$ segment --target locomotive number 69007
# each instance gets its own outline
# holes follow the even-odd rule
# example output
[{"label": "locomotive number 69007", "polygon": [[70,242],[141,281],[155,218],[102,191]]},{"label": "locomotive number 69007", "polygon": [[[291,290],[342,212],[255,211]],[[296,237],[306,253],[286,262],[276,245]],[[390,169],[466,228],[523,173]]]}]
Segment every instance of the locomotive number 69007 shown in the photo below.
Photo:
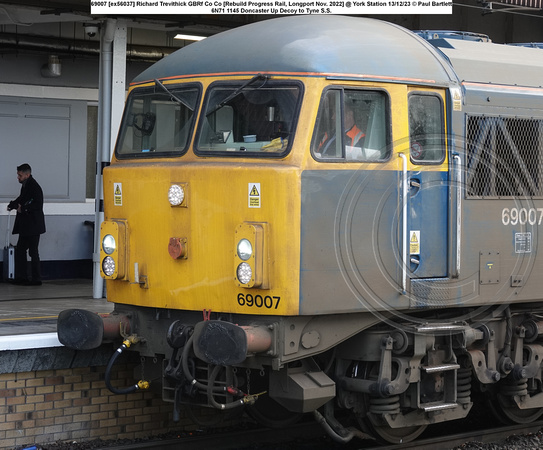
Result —
[{"label": "locomotive number 69007", "polygon": [[504,208],[502,211],[502,222],[504,226],[511,225],[516,225],[518,224],[523,225],[527,224],[532,225],[541,225],[543,222],[543,208]]},{"label": "locomotive number 69007", "polygon": [[258,294],[256,295],[249,294],[239,293],[237,299],[239,305],[242,306],[261,308],[273,309],[277,309],[281,300],[280,296],[263,296]]}]

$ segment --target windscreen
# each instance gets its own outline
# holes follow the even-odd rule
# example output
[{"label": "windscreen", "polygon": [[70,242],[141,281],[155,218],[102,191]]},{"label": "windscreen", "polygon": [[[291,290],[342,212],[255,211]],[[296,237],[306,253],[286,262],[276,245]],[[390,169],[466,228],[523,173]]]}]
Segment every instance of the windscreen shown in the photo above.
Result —
[{"label": "windscreen", "polygon": [[196,152],[201,155],[208,154],[231,156],[279,156],[287,153],[293,140],[301,97],[301,88],[299,84],[272,81],[262,76],[257,76],[250,80],[237,83],[215,83],[208,90],[197,136]]},{"label": "windscreen", "polygon": [[133,90],[128,99],[116,149],[117,157],[148,157],[171,156],[183,154],[187,150],[194,125],[195,114],[199,96],[199,87],[194,85],[175,88],[167,87],[157,82],[157,86],[152,89]]}]

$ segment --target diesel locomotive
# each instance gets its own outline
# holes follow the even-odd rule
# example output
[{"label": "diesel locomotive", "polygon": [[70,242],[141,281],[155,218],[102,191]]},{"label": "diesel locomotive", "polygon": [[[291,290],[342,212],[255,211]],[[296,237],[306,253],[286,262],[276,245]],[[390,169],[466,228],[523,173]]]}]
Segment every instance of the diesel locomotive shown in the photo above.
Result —
[{"label": "diesel locomotive", "polygon": [[[436,32],[414,33],[394,24],[367,18],[332,16],[293,16],[272,19],[240,27],[187,46],[151,66],[131,83],[112,162],[103,172],[105,221],[101,224],[100,266],[114,312],[103,318],[84,310],[66,310],[58,316],[60,342],[75,349],[90,349],[109,341],[122,343],[115,355],[128,349],[141,355],[144,373],[160,378],[163,398],[179,408],[186,404],[229,410],[242,407],[263,423],[279,426],[311,412],[336,441],[345,442],[364,431],[388,443],[415,440],[430,424],[466,418],[476,403],[484,402],[503,423],[529,423],[543,415],[543,303],[539,233],[543,218],[543,50],[498,44],[476,34]],[[147,387],[143,381],[130,388]]]}]

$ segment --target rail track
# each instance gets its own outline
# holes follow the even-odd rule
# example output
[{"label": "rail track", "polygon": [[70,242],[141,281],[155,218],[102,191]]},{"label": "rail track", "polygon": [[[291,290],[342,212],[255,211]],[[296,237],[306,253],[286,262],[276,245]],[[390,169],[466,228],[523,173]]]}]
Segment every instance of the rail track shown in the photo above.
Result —
[{"label": "rail track", "polygon": [[[226,450],[230,449],[243,450],[269,450],[273,449],[290,450],[396,450],[400,449],[435,450],[449,450],[461,447],[468,443],[473,442],[480,444],[502,444],[512,436],[536,434],[543,428],[543,420],[527,425],[504,426],[496,428],[489,428],[458,433],[427,437],[414,442],[395,445],[381,445],[374,441],[355,439],[345,445],[333,442],[316,423],[309,422],[283,428],[279,430],[266,428],[261,429],[241,430],[210,434],[196,434],[158,440],[147,440],[143,442],[106,444],[100,446],[95,443],[88,446],[82,443],[81,447],[71,444],[70,449],[121,450],[159,449],[164,450],[184,448],[182,450],[199,450],[203,448],[212,448],[216,450]],[[51,446],[44,446],[39,448],[55,450],[64,448],[55,444]],[[538,448],[531,446],[521,447],[515,446],[515,448]]]}]

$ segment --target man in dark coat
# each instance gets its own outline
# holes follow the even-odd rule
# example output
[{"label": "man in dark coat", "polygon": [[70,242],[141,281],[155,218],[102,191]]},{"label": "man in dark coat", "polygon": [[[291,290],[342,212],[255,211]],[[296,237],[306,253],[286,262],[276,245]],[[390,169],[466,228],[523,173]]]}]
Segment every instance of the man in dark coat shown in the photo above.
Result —
[{"label": "man in dark coat", "polygon": [[[43,209],[43,193],[42,189],[36,180],[31,176],[31,166],[25,163],[17,167],[17,179],[22,185],[19,197],[8,204],[8,210],[16,209],[17,213],[12,234],[19,234],[18,240],[15,251],[15,284],[32,285],[41,285],[41,271],[39,254],[38,249],[40,237],[46,230]],[[31,277],[29,281],[27,271],[27,258],[26,254],[27,250],[31,260]]]}]

